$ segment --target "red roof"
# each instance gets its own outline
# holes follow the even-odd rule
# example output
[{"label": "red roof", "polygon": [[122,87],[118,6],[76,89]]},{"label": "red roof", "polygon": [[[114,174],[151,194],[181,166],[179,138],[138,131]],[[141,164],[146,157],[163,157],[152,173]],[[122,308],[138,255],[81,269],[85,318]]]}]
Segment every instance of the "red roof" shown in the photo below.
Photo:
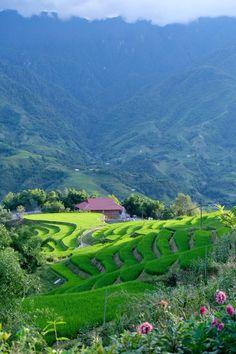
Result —
[{"label": "red roof", "polygon": [[123,209],[121,206],[116,203],[115,202],[113,199],[109,198],[89,198],[84,202],[80,203],[76,205],[75,204],[75,208],[82,210],[95,211],[122,211]]}]

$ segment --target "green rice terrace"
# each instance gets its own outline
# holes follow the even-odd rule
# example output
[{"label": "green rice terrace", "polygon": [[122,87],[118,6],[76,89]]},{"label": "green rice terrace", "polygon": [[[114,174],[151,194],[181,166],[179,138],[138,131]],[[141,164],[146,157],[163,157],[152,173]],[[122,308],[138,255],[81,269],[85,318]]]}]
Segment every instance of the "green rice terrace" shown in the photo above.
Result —
[{"label": "green rice terrace", "polygon": [[[148,289],[152,289],[154,285],[149,282],[154,275],[156,279],[168,270],[171,265],[178,262],[180,266],[184,268],[188,267],[193,260],[204,256],[206,251],[209,252],[216,239],[227,232],[227,228],[221,224],[216,213],[203,214],[202,227],[200,227],[200,217],[186,217],[173,220],[163,221],[146,220],[125,222],[112,224],[104,224],[101,214],[85,213],[68,213],[28,215],[25,221],[31,225],[34,233],[43,239],[44,251],[50,262],[50,271],[53,275],[54,288],[48,292],[25,301],[24,305],[28,311],[36,309],[49,308],[64,318],[66,324],[61,334],[68,336],[74,336],[79,328],[101,323],[103,322],[104,287],[108,288],[108,298],[107,319],[113,319],[118,312],[118,306],[126,301],[130,294],[141,295]],[[41,327],[46,324],[41,317],[38,322]]]}]

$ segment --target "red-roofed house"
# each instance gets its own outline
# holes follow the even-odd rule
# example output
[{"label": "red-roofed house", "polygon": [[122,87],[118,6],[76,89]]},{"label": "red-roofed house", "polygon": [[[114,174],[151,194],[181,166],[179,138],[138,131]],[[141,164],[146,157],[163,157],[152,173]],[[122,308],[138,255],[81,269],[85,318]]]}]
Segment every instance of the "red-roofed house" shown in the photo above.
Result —
[{"label": "red-roofed house", "polygon": [[75,204],[75,208],[84,211],[89,211],[94,212],[103,213],[107,219],[116,219],[120,218],[123,212],[124,208],[116,203],[113,199],[109,198],[88,198],[87,200],[83,202],[76,205]]}]

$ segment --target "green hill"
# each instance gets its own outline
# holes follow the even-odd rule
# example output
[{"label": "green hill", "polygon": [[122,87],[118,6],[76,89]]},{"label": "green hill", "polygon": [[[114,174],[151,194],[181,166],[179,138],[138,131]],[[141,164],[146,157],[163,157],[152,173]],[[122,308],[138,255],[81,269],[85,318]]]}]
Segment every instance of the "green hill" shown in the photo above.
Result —
[{"label": "green hill", "polygon": [[[203,226],[201,230],[199,217],[185,217],[178,220],[158,221],[135,221],[123,223],[102,225],[101,214],[83,213],[62,213],[60,214],[42,214],[27,216],[25,222],[30,223],[32,230],[42,238],[45,256],[52,262],[53,258],[58,260],[50,263],[49,277],[52,283],[48,293],[28,299],[25,304],[27,311],[49,307],[59,316],[63,316],[67,324],[62,331],[62,335],[73,336],[79,328],[103,322],[103,310],[104,293],[101,288],[107,287],[109,295],[109,319],[114,318],[120,304],[127,300],[130,295],[142,296],[144,291],[153,288],[150,282],[153,278],[166,273],[172,264],[178,264],[183,268],[187,268],[193,260],[205,257],[206,251],[209,253],[216,239],[229,231],[220,222],[216,213],[203,214]],[[39,326],[44,326],[46,322],[41,317],[38,321]],[[82,314],[87,312],[89,314],[85,319]],[[95,306],[91,309],[91,300]],[[77,312],[79,306],[80,316]]]},{"label": "green hill", "polygon": [[32,187],[55,188],[70,187],[83,188],[101,193],[114,193],[121,197],[125,196],[133,189],[151,197],[168,200],[181,191],[191,194],[195,199],[216,200],[222,203],[235,201],[235,107],[236,69],[235,64],[236,42],[236,20],[230,18],[204,19],[185,25],[154,26],[144,20],[130,25],[119,18],[92,22],[76,18],[63,22],[56,16],[43,15],[24,18],[13,11],[2,11],[0,17],[0,170],[4,178],[1,185],[0,197],[9,191]]}]

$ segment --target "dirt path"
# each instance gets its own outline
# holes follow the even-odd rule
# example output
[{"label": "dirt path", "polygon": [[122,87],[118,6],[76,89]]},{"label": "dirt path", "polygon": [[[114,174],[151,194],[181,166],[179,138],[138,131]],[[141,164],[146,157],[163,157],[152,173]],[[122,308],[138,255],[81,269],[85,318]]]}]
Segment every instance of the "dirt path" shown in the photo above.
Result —
[{"label": "dirt path", "polygon": [[193,232],[190,232],[189,235],[189,249],[192,249],[194,246],[194,236]]},{"label": "dirt path", "polygon": [[173,236],[169,239],[168,243],[169,243],[170,250],[171,248],[172,253],[176,253],[178,250],[178,249]]},{"label": "dirt path", "polygon": [[121,268],[123,266],[123,262],[121,260],[118,252],[114,254],[113,255],[112,257],[115,264],[118,268]]},{"label": "dirt path", "polygon": [[102,225],[95,227],[85,231],[79,236],[77,240],[78,246],[78,248],[82,248],[87,247],[91,245],[93,240],[92,239],[92,234],[96,231],[105,226],[106,225]]},{"label": "dirt path", "polygon": [[89,278],[90,276],[90,274],[84,271],[83,271],[76,266],[69,260],[66,263],[66,265],[72,272],[80,277],[80,278],[85,279]]},{"label": "dirt path", "polygon": [[138,251],[136,247],[134,248],[133,248],[132,252],[134,257],[137,261],[138,262],[140,263],[142,260],[143,259],[141,255]]},{"label": "dirt path", "polygon": [[152,244],[152,251],[154,255],[156,258],[160,258],[161,256],[161,254],[157,246],[157,243],[156,243],[158,235],[154,240]]},{"label": "dirt path", "polygon": [[91,259],[91,264],[97,268],[97,269],[100,273],[105,272],[105,269],[101,262],[99,262],[95,257]]}]

